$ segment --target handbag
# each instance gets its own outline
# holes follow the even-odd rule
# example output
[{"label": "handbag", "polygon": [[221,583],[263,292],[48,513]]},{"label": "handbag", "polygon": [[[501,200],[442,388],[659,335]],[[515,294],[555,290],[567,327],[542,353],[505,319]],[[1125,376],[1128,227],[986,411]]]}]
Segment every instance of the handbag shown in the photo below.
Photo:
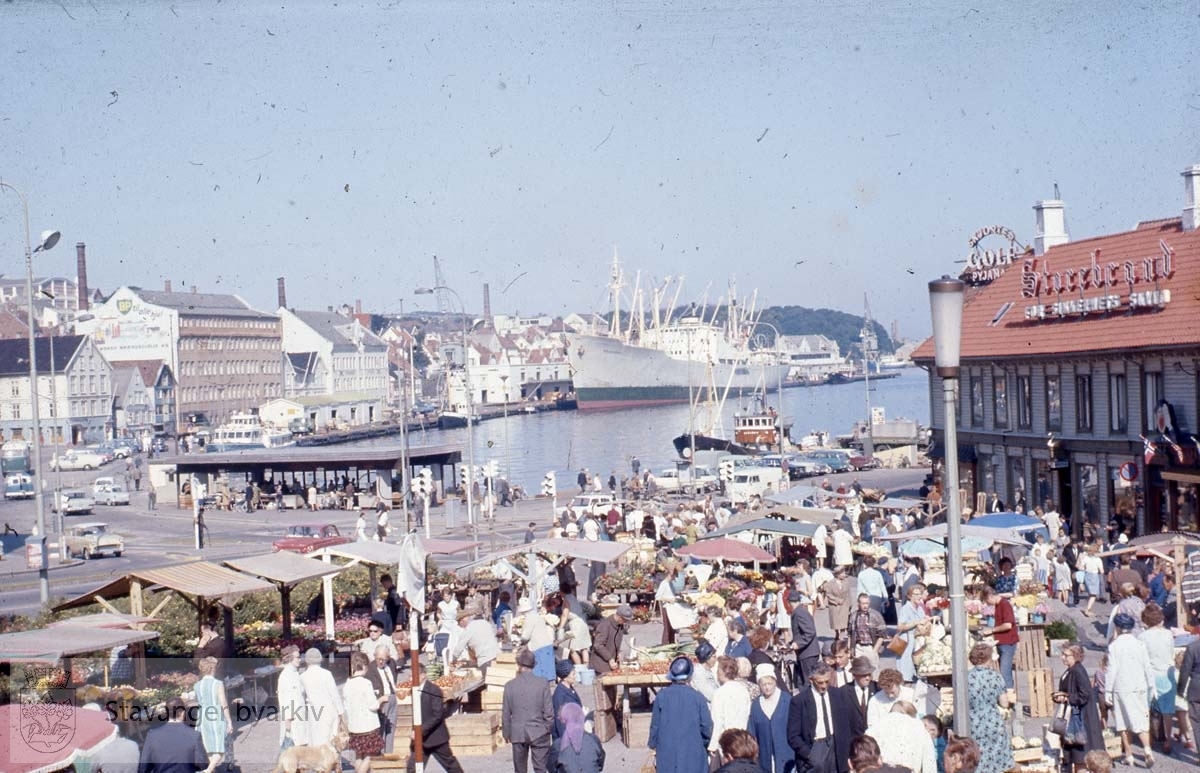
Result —
[{"label": "handbag", "polygon": [[1080,711],[1076,706],[1068,708],[1068,704],[1063,704],[1061,711],[1054,719],[1051,726],[1051,732],[1060,735],[1063,746],[1087,746],[1087,735]]},{"label": "handbag", "polygon": [[886,645],[886,649],[898,657],[902,656],[908,648],[908,641],[902,634],[896,633]]}]

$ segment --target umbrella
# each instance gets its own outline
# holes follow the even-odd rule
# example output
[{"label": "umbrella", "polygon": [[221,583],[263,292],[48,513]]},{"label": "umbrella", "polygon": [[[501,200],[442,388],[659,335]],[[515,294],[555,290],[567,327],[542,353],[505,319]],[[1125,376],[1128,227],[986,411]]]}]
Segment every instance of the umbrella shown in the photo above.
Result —
[{"label": "umbrella", "polygon": [[970,525],[1011,529],[1020,533],[1035,532],[1040,534],[1048,540],[1049,533],[1042,521],[1035,517],[1013,512],[1003,512],[999,513],[991,513],[974,517],[969,521]]},{"label": "umbrella", "polygon": [[[899,549],[901,554],[907,556],[921,558],[932,556],[939,556],[946,553],[946,548],[944,543],[932,539],[922,538],[900,543]],[[964,555],[977,552],[990,547],[993,541],[986,538],[974,537],[967,537],[962,539],[962,551]]]},{"label": "umbrella", "polygon": [[739,540],[722,538],[701,541],[676,550],[678,554],[704,560],[720,560],[734,562],[776,562],[776,557],[767,551],[754,545]]},{"label": "umbrella", "polygon": [[69,766],[78,758],[86,757],[113,740],[117,735],[117,727],[110,721],[107,712],[82,709],[68,703],[18,703],[0,706],[0,726],[8,728],[0,731],[0,761],[3,761],[5,773],[40,773],[57,770]]}]

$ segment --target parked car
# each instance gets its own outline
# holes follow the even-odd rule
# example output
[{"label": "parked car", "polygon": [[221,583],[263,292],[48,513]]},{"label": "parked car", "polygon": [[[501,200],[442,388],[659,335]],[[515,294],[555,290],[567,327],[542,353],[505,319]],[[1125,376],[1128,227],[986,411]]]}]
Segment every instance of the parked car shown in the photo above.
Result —
[{"label": "parked car", "polygon": [[130,494],[123,481],[119,481],[111,477],[101,477],[96,479],[92,487],[92,495],[96,504],[110,505],[130,505]]},{"label": "parked car", "polygon": [[116,438],[111,442],[117,445],[123,446],[129,450],[131,455],[142,453],[142,444],[138,439],[130,437]]},{"label": "parked car", "polygon": [[68,450],[60,456],[56,454],[52,457],[50,465],[52,470],[89,470],[101,468],[107,461],[104,456],[86,449]]},{"label": "parked car", "polygon": [[35,494],[35,489],[32,476],[24,472],[9,473],[5,478],[5,485],[4,494],[6,499],[25,499],[34,498]]},{"label": "parked car", "polygon": [[96,502],[86,491],[74,489],[59,491],[53,499],[52,506],[52,512],[61,512],[65,515],[86,514],[92,512]]},{"label": "parked car", "polygon": [[99,522],[93,522],[70,526],[65,531],[65,541],[67,553],[87,560],[107,553],[115,557],[120,557],[124,549],[124,540],[122,536],[108,531],[107,524]]},{"label": "parked car", "polygon": [[704,492],[717,490],[721,484],[718,478],[709,468],[696,466],[689,468],[663,470],[651,477],[658,491],[663,492],[675,492],[686,491],[693,488],[697,491]]},{"label": "parked car", "polygon": [[850,463],[855,471],[860,471],[880,468],[882,464],[879,458],[872,455],[857,455],[850,458]]},{"label": "parked car", "polygon": [[114,440],[110,440],[100,444],[96,448],[100,451],[115,458],[129,458],[133,452],[126,444],[118,442]]},{"label": "parked car", "polygon": [[110,446],[102,444],[93,444],[84,447],[80,450],[96,454],[100,456],[104,459],[104,463],[112,462],[116,457],[114,449]]},{"label": "parked car", "polygon": [[285,537],[275,540],[272,545],[274,552],[289,551],[304,554],[323,548],[351,542],[349,537],[341,535],[337,526],[333,524],[305,524],[290,526]]}]

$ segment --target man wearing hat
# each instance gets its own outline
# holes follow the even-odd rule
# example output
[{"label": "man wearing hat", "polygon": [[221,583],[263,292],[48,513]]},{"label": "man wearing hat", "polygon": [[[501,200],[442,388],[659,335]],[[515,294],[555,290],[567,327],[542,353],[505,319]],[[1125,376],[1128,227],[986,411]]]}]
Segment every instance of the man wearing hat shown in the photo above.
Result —
[{"label": "man wearing hat", "polygon": [[867,733],[869,700],[880,689],[874,679],[875,663],[867,656],[859,656],[852,659],[850,666],[852,681],[838,689],[842,693],[843,705],[853,707],[850,717],[850,729],[852,738]]},{"label": "man wearing hat", "polygon": [[670,684],[659,692],[653,704],[648,743],[649,748],[656,751],[655,764],[656,773],[695,773],[708,770],[708,747],[713,731],[713,722],[707,702],[702,695],[688,684],[693,674],[693,664],[689,658],[681,655],[671,662],[667,675]]},{"label": "man wearing hat", "polygon": [[589,660],[589,665],[598,675],[607,674],[618,667],[622,642],[633,616],[631,608],[628,604],[621,604],[612,615],[603,619],[595,628]]},{"label": "man wearing hat", "polygon": [[503,736],[512,746],[514,769],[515,773],[528,773],[530,758],[536,773],[546,773],[553,726],[553,696],[550,683],[532,673],[535,663],[534,655],[529,649],[522,649],[517,655],[518,674],[504,686],[502,702],[502,720],[501,724]]},{"label": "man wearing hat", "polygon": [[469,604],[457,614],[460,631],[454,639],[454,646],[451,652],[451,660],[459,660],[469,649],[474,658],[476,666],[486,679],[487,668],[499,654],[500,646],[496,636],[496,628],[490,621],[482,618],[473,604]]}]

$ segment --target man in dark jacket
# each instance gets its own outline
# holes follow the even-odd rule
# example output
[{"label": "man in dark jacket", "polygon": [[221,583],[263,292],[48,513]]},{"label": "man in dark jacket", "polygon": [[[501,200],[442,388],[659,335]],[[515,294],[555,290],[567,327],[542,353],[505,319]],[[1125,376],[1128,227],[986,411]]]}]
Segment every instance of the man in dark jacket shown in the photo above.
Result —
[{"label": "man in dark jacket", "polygon": [[689,773],[708,769],[708,747],[714,728],[708,703],[702,695],[688,684],[693,674],[694,668],[690,659],[680,655],[671,662],[667,676],[670,684],[659,692],[653,703],[648,745],[656,754],[656,770],[660,773]]},{"label": "man in dark jacket", "polygon": [[396,688],[399,682],[397,662],[390,657],[390,652],[387,647],[381,644],[375,648],[374,657],[366,672],[366,677],[373,687],[376,698],[386,698],[387,700],[379,705],[378,711],[381,730],[384,740],[384,751],[391,754],[394,750],[394,737],[396,728],[397,706]]},{"label": "man in dark jacket", "polygon": [[552,688],[550,682],[532,673],[535,663],[534,654],[526,648],[517,654],[518,674],[504,687],[502,703],[502,730],[504,739],[511,743],[515,773],[528,773],[529,762],[531,757],[535,773],[546,773],[553,721]]},{"label": "man in dark jacket", "polygon": [[814,620],[804,604],[796,604],[791,614],[791,632],[793,645],[796,651],[796,663],[795,684],[799,686],[805,684],[809,676],[820,659],[820,646]]},{"label": "man in dark jacket", "polygon": [[850,718],[852,710],[845,706],[841,692],[830,688],[833,676],[832,669],[824,663],[819,663],[810,674],[810,684],[803,687],[792,697],[788,719],[788,741],[795,753],[798,773],[846,773],[848,769],[848,754],[851,739]]},{"label": "man in dark jacket", "polygon": [[624,603],[611,615],[600,622],[595,628],[589,662],[589,666],[598,674],[606,674],[616,669],[618,665],[621,645],[629,624],[633,617],[631,607]]},{"label": "man in dark jacket", "polygon": [[193,773],[208,767],[208,757],[200,734],[184,722],[186,711],[181,698],[173,697],[166,702],[165,709],[169,721],[150,731],[142,748],[139,763],[139,770],[143,773]]},{"label": "man in dark jacket", "polygon": [[[434,682],[426,680],[425,668],[422,663],[416,675],[420,685],[421,732],[423,753],[423,758],[426,762],[431,758],[436,758],[447,773],[463,773],[463,769],[453,753],[450,744],[450,736],[445,723],[446,713],[444,693]],[[411,773],[415,768],[415,742],[410,741],[410,754],[406,769]]]},{"label": "man in dark jacket", "polygon": [[879,689],[873,677],[875,668],[870,658],[865,656],[859,656],[852,660],[850,670],[853,681],[838,688],[841,693],[844,705],[853,709],[850,713],[849,722],[850,733],[852,738],[865,734],[868,726],[868,706],[870,699]]},{"label": "man in dark jacket", "polygon": [[1177,694],[1187,700],[1188,704],[1193,743],[1200,738],[1200,637],[1190,643],[1185,650],[1177,682]]}]

